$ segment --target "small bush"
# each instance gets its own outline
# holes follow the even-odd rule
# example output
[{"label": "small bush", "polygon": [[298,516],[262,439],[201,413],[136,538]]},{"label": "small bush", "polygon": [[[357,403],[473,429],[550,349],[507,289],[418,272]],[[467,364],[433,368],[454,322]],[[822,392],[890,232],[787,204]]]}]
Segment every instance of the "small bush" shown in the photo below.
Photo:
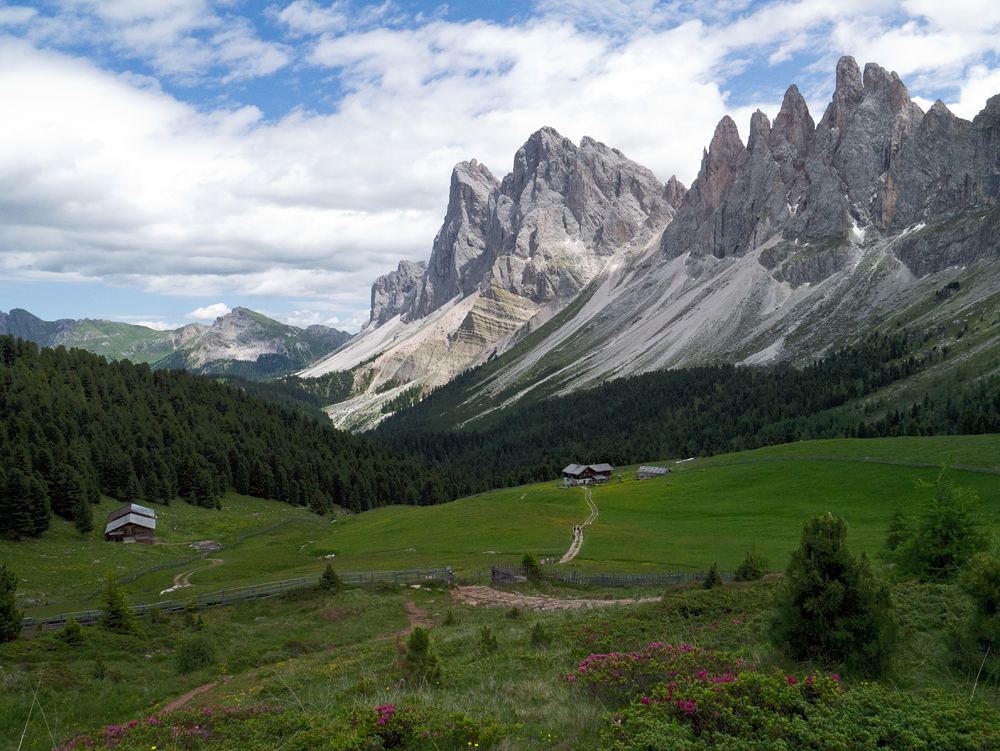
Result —
[{"label": "small bush", "polygon": [[450,608],[447,612],[445,617],[442,622],[442,625],[447,626],[453,626],[457,624],[458,620]]},{"label": "small bush", "polygon": [[757,581],[763,578],[766,573],[768,563],[766,558],[758,554],[754,551],[749,551],[742,562],[738,565],[734,573],[734,580],[738,582],[744,582]]},{"label": "small bush", "polygon": [[521,612],[518,607],[514,606],[506,614],[506,618],[508,619],[517,621],[521,617]]},{"label": "small bush", "polygon": [[101,655],[97,655],[92,673],[93,678],[96,680],[105,680],[108,676],[109,670]]},{"label": "small bush", "polygon": [[333,569],[332,564],[328,562],[319,582],[320,589],[336,592],[342,590],[344,587],[343,583],[339,578]]},{"label": "small bush", "polygon": [[713,563],[702,585],[702,588],[707,590],[724,585],[719,571],[717,563]]},{"label": "small bush", "polygon": [[154,606],[149,611],[151,623],[157,625],[168,624],[172,621],[169,616],[161,611],[159,608]]},{"label": "small bush", "polygon": [[429,631],[420,627],[414,627],[406,643],[403,659],[403,676],[409,683],[422,683],[436,681],[440,676],[440,668],[438,660],[431,647]]},{"label": "small bush", "polygon": [[524,566],[526,570],[526,574],[529,579],[536,579],[540,577],[541,573],[540,565],[535,557],[530,552],[526,552],[522,559],[522,566]]},{"label": "small bush", "polygon": [[[962,577],[962,589],[972,598],[973,610],[971,617],[966,625],[962,640],[965,651],[977,656],[969,662],[980,662],[980,674],[990,655],[1000,659],[1000,556],[980,554],[971,560]],[[995,659],[990,661],[991,667],[997,663]]]},{"label": "small bush", "polygon": [[545,646],[551,643],[552,637],[541,622],[536,622],[531,631],[530,638],[531,645],[535,647]]},{"label": "small bush", "polygon": [[198,669],[210,666],[216,662],[216,651],[214,643],[209,634],[199,633],[186,638],[179,643],[175,651],[175,664],[178,672],[184,674],[192,672]]},{"label": "small bush", "polygon": [[72,617],[67,622],[65,626],[60,632],[60,636],[69,646],[79,646],[85,643],[86,637],[83,627]]},{"label": "small bush", "polygon": [[485,654],[491,654],[499,651],[499,644],[497,639],[492,633],[490,627],[484,625],[480,632],[479,647],[481,652]]}]

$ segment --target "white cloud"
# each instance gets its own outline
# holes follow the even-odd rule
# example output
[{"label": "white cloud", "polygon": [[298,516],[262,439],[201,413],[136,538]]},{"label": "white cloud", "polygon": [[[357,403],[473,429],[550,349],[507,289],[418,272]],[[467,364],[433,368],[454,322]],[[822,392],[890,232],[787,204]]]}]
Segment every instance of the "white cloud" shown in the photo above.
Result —
[{"label": "white cloud", "polygon": [[174,330],[181,327],[184,324],[175,324],[167,323],[161,320],[137,320],[129,322],[135,325],[143,326],[158,331],[167,331]]},{"label": "white cloud", "polygon": [[200,321],[214,321],[216,318],[227,315],[232,310],[222,302],[199,308],[185,315],[185,318]]},{"label": "white cloud", "polygon": [[[303,0],[277,5],[269,16],[290,34],[282,41],[262,39],[235,5],[204,0],[64,0],[65,13],[46,16],[13,7],[0,8],[0,23],[24,24],[23,40],[0,36],[0,99],[11,116],[0,119],[0,269],[7,279],[95,279],[163,294],[285,296],[304,302],[282,320],[349,325],[368,304],[371,282],[402,259],[425,260],[446,208],[449,173],[454,162],[476,157],[501,178],[509,170],[515,150],[536,129],[549,124],[576,141],[589,134],[651,168],[663,181],[674,173],[690,184],[717,121],[731,113],[746,137],[750,113],[759,106],[774,117],[786,79],[761,96],[775,100],[729,102],[728,79],[742,71],[802,60],[800,72],[817,121],[830,96],[835,59],[844,53],[897,70],[924,104],[942,87],[952,92],[955,112],[969,118],[1000,88],[1000,72],[990,61],[1000,48],[995,5],[952,3],[955,12],[940,12],[931,0],[743,3],[543,0],[536,17],[515,23],[408,21],[391,4],[363,7]],[[159,78],[136,73],[111,74],[91,61],[47,49],[82,37],[145,60],[160,78],[228,81],[310,66],[335,80],[332,112],[313,112],[310,100],[280,119],[267,120],[256,106],[194,107],[161,90]]]}]

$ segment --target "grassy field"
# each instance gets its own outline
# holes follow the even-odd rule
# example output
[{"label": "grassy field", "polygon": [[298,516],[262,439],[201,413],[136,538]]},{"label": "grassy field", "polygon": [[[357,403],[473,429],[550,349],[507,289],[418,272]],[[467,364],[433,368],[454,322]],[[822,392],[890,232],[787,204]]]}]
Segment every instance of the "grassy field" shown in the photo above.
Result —
[{"label": "grassy field", "polygon": [[[506,608],[484,609],[453,602],[442,588],[371,590],[350,589],[337,594],[314,591],[203,612],[201,627],[179,615],[157,624],[143,622],[141,634],[125,637],[90,627],[82,644],[71,647],[53,631],[0,646],[0,683],[4,690],[4,711],[0,713],[0,751],[47,751],[85,730],[94,738],[101,725],[139,723],[194,687],[209,687],[189,701],[196,713],[165,718],[168,738],[145,744],[127,737],[122,749],[331,749],[323,742],[350,728],[352,713],[371,715],[377,706],[417,707],[420,715],[454,727],[456,712],[495,730],[491,739],[447,737],[426,748],[467,748],[530,749],[602,749],[621,704],[610,703],[567,683],[565,676],[588,654],[632,650],[660,640],[734,651],[763,674],[804,678],[818,666],[790,662],[768,644],[765,628],[779,581],[712,590],[674,589],[661,602],[623,603],[596,611],[522,612],[514,619]],[[901,721],[936,719],[944,727],[964,722],[963,712],[975,711],[994,727],[999,695],[995,678],[984,675],[970,704],[975,670],[956,668],[949,659],[946,623],[967,617],[968,604],[955,587],[898,585],[893,593],[910,641],[899,653],[884,686],[845,674],[845,718],[864,718],[850,702],[862,699],[875,705],[889,698],[908,708]],[[262,734],[274,727],[248,728],[242,742],[217,746],[194,737],[169,740],[169,726],[213,723],[203,707],[245,707],[259,702],[283,708],[291,725],[277,735]],[[407,626],[407,602],[420,609],[433,624],[431,645],[443,668],[438,680],[428,685],[409,685],[401,678],[398,649],[391,636]],[[215,657],[206,667],[182,673],[175,660],[187,641],[206,635],[216,647]],[[530,633],[539,624],[551,640],[533,645]],[[498,649],[483,647],[482,628],[489,627]],[[901,722],[898,714],[875,719],[876,724]],[[562,594],[582,594],[567,587]]]},{"label": "grassy field", "polygon": [[[518,560],[528,550],[538,558],[559,557],[570,547],[572,525],[581,523],[589,514],[581,489],[566,489],[552,482],[489,493],[434,507],[389,507],[323,522],[305,510],[229,493],[221,512],[178,503],[157,509],[160,546],[118,545],[102,542],[103,517],[116,503],[106,498],[94,516],[100,528],[81,538],[67,522],[57,521],[41,541],[0,542],[0,558],[13,564],[20,580],[18,598],[37,605],[28,614],[43,615],[91,607],[95,600],[80,600],[98,587],[110,570],[119,575],[192,557],[191,541],[212,539],[226,545],[242,535],[293,518],[314,520],[289,522],[207,557],[224,561],[210,568],[205,560],[148,574],[127,585],[133,602],[140,603],[319,573],[330,554],[338,571],[358,571],[453,565],[458,576],[487,569],[492,562]],[[613,482],[592,492],[601,515],[586,530],[584,546],[571,567],[592,571],[658,571],[703,570],[716,561],[723,570],[732,570],[751,546],[768,557],[772,570],[783,570],[790,550],[798,543],[802,523],[811,515],[828,511],[844,517],[850,525],[853,549],[873,554],[880,549],[889,517],[897,508],[913,513],[931,494],[916,483],[934,481],[938,469],[880,462],[937,463],[950,456],[955,464],[992,470],[1000,456],[999,436],[823,440],[796,443],[684,463],[670,477],[636,483],[630,468],[622,468],[624,483]],[[987,513],[1000,515],[1000,473],[950,470],[953,481],[977,488]],[[176,576],[195,569],[187,587],[162,597]]]}]

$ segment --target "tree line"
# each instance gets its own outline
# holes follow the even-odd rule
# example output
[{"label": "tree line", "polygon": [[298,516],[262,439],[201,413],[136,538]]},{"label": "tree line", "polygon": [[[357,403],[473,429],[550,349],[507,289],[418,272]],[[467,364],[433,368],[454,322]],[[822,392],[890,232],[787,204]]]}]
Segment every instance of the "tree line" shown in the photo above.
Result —
[{"label": "tree line", "polygon": [[441,415],[475,388],[475,370],[432,392],[423,401],[384,420],[370,435],[386,447],[471,477],[474,483],[492,488],[553,479],[567,463],[605,461],[617,466],[652,461],[666,457],[706,456],[807,439],[827,438],[1000,432],[1000,377],[985,378],[960,395],[946,391],[872,421],[858,421],[843,407],[918,373],[947,355],[936,348],[919,349],[924,340],[911,332],[875,334],[799,369],[786,364],[752,367],[722,365],[658,371],[610,381],[591,389],[490,413],[484,427],[456,430],[443,427]]},{"label": "tree line", "polygon": [[50,525],[50,511],[74,522],[79,530],[88,531],[93,525],[91,506],[103,494],[125,502],[169,503],[178,497],[206,507],[217,506],[226,489],[326,512],[334,503],[355,511],[391,504],[432,504],[448,501],[473,490],[461,477],[427,466],[417,458],[403,457],[376,443],[334,429],[328,422],[291,410],[205,376],[194,376],[182,370],[151,370],[147,364],[108,360],[80,349],[40,348],[34,343],[4,335],[0,339],[0,535],[13,538],[41,535]]}]

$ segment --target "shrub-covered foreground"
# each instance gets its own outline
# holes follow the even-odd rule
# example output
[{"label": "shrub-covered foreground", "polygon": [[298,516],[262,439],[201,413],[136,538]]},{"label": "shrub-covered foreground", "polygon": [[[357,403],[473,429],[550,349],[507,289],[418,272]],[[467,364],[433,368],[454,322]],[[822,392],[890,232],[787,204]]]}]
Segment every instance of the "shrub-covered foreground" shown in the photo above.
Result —
[{"label": "shrub-covered foreground", "polygon": [[[473,608],[452,601],[444,589],[321,590],[200,613],[202,621],[187,625],[183,616],[161,616],[157,623],[140,621],[138,635],[88,627],[72,641],[54,631],[0,645],[0,677],[5,712],[0,712],[0,750],[110,748],[125,751],[180,749],[215,751],[377,749],[533,748],[568,749],[1000,749],[997,675],[955,658],[956,633],[976,609],[960,585],[902,583],[893,587],[903,646],[879,682],[834,663],[791,662],[768,643],[768,624],[783,582],[767,579],[755,583],[669,590],[661,601],[561,612]],[[182,665],[180,660],[202,636],[215,646],[210,665]],[[407,612],[416,607],[435,626],[408,639],[389,638],[408,626]],[[216,684],[180,710],[165,713],[165,705],[194,688]],[[415,671],[416,656],[435,656],[434,671]],[[564,595],[593,597],[601,594],[566,586]],[[652,592],[620,592],[629,598]]]}]

